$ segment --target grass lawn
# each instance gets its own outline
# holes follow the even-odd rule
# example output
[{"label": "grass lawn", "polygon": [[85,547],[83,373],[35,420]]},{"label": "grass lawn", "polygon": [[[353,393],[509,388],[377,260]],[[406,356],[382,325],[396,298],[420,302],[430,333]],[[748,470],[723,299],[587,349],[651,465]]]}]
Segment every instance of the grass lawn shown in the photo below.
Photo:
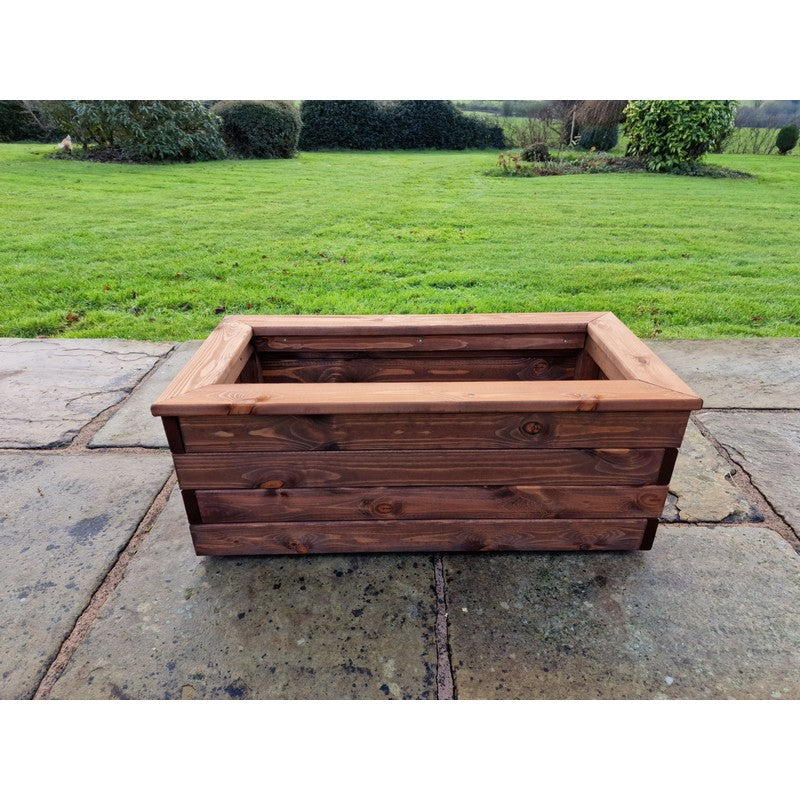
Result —
[{"label": "grass lawn", "polygon": [[3,300],[0,336],[104,336],[164,340],[204,337],[224,313],[391,313],[612,310],[643,337],[800,336],[800,157],[726,155],[710,157],[710,162],[756,174],[755,180],[727,180],[640,174],[603,174],[532,178],[487,177],[482,173],[496,164],[495,152],[306,153],[291,161],[227,161],[193,165],[141,166],[62,161],[43,158],[49,145],[0,145],[0,290]]}]

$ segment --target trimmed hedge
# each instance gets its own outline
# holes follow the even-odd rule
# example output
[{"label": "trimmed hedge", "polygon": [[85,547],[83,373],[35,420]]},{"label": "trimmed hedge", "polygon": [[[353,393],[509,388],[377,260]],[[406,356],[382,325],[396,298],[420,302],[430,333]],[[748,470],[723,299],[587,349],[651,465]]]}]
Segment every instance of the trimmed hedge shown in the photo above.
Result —
[{"label": "trimmed hedge", "polygon": [[791,151],[797,145],[800,138],[800,129],[795,125],[788,125],[781,128],[777,136],[775,145],[781,155],[784,155]]},{"label": "trimmed hedge", "polygon": [[578,144],[580,148],[587,150],[594,148],[598,151],[607,152],[613,149],[618,144],[618,125],[607,126],[587,127],[580,130]]},{"label": "trimmed hedge", "polygon": [[38,124],[23,102],[18,100],[2,100],[0,104],[0,142],[36,141],[40,141],[48,138],[48,131]]},{"label": "trimmed hedge", "polygon": [[243,158],[292,158],[296,154],[301,128],[301,119],[298,109],[290,101],[221,101],[213,105],[210,110],[222,118],[222,134],[226,144],[233,155]]},{"label": "trimmed hedge", "polygon": [[300,141],[300,150],[337,149],[438,149],[501,148],[505,145],[501,127],[460,112],[451,101],[412,101],[385,102],[370,101],[303,101],[300,111],[303,125]]}]

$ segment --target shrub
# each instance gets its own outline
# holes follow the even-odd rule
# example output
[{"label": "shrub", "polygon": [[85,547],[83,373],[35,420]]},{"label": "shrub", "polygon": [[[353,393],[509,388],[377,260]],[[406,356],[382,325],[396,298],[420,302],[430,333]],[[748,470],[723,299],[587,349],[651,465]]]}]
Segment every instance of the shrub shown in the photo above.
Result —
[{"label": "shrub", "polygon": [[700,158],[732,128],[736,107],[736,101],[716,100],[706,101],[670,100],[666,101],[648,100],[636,100],[629,103],[625,109],[625,131],[629,138],[628,154],[641,157],[650,171],[678,172],[685,170]]},{"label": "shrub", "polygon": [[14,100],[0,101],[0,142],[13,142],[39,139],[42,132],[23,102]]},{"label": "shrub", "polygon": [[369,150],[387,147],[387,117],[385,108],[378,102],[367,100],[354,101],[344,100],[330,101],[318,100],[302,101],[300,108],[302,127],[299,146],[301,150],[338,149],[348,149]]},{"label": "shrub", "polygon": [[301,149],[452,149],[502,147],[504,142],[502,128],[498,125],[461,113],[451,101],[411,101],[380,103],[373,101],[304,101],[301,106],[302,130],[300,142]]},{"label": "shrub", "polygon": [[586,127],[580,130],[578,141],[579,146],[583,149],[590,150],[593,148],[598,151],[608,152],[614,148],[618,142],[618,125],[611,125],[609,126]]},{"label": "shrub", "polygon": [[222,135],[231,153],[242,158],[291,158],[296,154],[301,128],[300,114],[293,103],[286,101],[222,101],[213,105],[210,110],[222,118]]},{"label": "shrub", "polygon": [[775,145],[781,155],[784,155],[791,151],[797,144],[800,137],[800,129],[795,125],[787,125],[779,130],[776,140]]},{"label": "shrub", "polygon": [[87,147],[91,144],[101,148],[115,148],[123,159],[134,161],[200,161],[224,158],[227,154],[221,134],[221,121],[200,103],[193,101],[45,101],[41,105],[60,128],[62,133],[68,133],[77,143]]},{"label": "shrub", "polygon": [[550,154],[548,144],[545,142],[536,142],[529,145],[522,150],[521,157],[522,160],[528,162],[542,162],[550,159]]}]

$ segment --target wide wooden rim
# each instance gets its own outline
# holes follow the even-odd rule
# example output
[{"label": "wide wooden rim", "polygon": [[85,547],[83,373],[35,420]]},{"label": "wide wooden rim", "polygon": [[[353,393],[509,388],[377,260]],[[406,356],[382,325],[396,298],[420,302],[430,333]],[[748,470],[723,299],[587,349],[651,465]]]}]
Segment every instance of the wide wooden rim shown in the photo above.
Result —
[{"label": "wide wooden rim", "polygon": [[[150,409],[157,416],[238,415],[417,412],[566,411],[689,410],[702,408],[702,400],[660,359],[611,312],[565,313],[357,316],[232,316],[224,318]],[[413,335],[452,333],[584,333],[586,350],[610,380],[582,381],[506,381],[385,383],[253,384],[233,383],[252,353],[253,336],[314,335],[377,335],[387,333]]]}]

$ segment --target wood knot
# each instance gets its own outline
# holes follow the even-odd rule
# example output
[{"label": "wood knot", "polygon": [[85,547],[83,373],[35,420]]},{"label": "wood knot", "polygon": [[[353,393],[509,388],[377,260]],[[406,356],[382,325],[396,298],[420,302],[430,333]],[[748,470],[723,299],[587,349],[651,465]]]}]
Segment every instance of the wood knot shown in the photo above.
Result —
[{"label": "wood knot", "polygon": [[264,489],[278,489],[284,487],[284,481],[275,479],[277,480],[270,480],[262,482],[259,486],[259,488]]},{"label": "wood knot", "polygon": [[534,435],[540,433],[544,427],[541,423],[533,421],[523,423],[522,428],[523,432],[527,434]]},{"label": "wood knot", "polygon": [[547,371],[549,365],[547,361],[542,359],[535,361],[532,365],[532,372],[536,375],[540,375]]}]

